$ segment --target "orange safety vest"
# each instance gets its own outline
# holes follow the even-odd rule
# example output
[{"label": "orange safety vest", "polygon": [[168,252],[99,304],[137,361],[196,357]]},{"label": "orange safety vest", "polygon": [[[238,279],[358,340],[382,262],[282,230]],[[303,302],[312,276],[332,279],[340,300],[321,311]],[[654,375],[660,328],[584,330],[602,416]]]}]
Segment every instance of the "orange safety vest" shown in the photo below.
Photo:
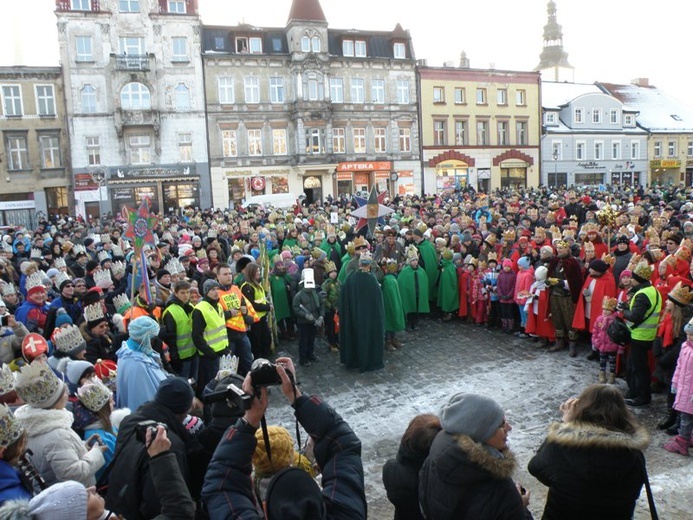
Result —
[{"label": "orange safety vest", "polygon": [[138,306],[133,306],[127,310],[123,316],[123,322],[126,332],[128,329],[129,322],[137,318],[144,316],[150,317],[154,319],[155,321],[160,322],[162,312],[160,307],[157,306],[154,310],[150,316],[146,309]]},{"label": "orange safety vest", "polygon": [[[246,299],[240,290],[237,285],[232,285],[229,290],[218,289],[219,301],[224,311],[235,309],[239,309],[242,305],[246,305],[248,315],[252,317],[254,322],[258,322],[259,318],[251,303]],[[246,332],[248,328],[245,322],[244,317],[239,310],[238,315],[226,319],[226,327],[237,331]]]}]

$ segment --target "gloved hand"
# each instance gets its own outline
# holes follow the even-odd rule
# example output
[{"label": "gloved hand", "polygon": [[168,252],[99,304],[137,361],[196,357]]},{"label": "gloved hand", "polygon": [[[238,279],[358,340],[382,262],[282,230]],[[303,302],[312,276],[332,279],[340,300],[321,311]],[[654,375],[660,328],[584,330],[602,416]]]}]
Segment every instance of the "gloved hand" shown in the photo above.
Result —
[{"label": "gloved hand", "polygon": [[315,320],[314,316],[310,313],[306,313],[305,318],[307,321],[314,322]]},{"label": "gloved hand", "polygon": [[323,326],[324,322],[324,319],[321,315],[315,322],[315,326],[319,328]]},{"label": "gloved hand", "polygon": [[629,309],[628,304],[627,302],[619,302],[617,305],[617,310],[622,311],[628,310]]}]

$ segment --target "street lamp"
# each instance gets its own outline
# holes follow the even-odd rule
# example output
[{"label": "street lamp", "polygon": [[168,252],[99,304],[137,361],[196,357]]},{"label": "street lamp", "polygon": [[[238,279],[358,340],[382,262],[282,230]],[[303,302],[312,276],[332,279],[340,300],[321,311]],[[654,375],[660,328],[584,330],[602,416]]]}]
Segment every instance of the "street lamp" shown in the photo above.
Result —
[{"label": "street lamp", "polygon": [[107,180],[107,171],[103,168],[96,168],[90,171],[90,175],[95,183],[99,186],[99,221],[100,221],[104,213],[102,191],[102,187],[106,186]]},{"label": "street lamp", "polygon": [[554,181],[557,186],[557,163],[559,156],[559,152],[557,148],[554,148],[552,153],[552,157],[554,162]]}]

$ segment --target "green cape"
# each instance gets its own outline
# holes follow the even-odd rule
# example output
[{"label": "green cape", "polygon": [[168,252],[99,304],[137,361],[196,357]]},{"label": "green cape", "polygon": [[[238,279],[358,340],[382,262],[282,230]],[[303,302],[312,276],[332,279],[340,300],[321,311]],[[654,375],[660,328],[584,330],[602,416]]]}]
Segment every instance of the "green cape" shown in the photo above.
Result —
[{"label": "green cape", "polygon": [[438,289],[437,300],[438,307],[444,312],[449,313],[457,311],[459,307],[459,292],[456,268],[451,260],[442,259],[441,262],[441,271]]},{"label": "green cape", "polygon": [[[405,266],[400,273],[397,279],[401,297],[403,312],[406,314],[415,312],[422,313],[430,313],[430,307],[428,297],[429,290],[428,282],[428,278],[425,272],[422,268],[412,269],[411,266]],[[419,296],[417,306],[417,293],[416,291],[418,281],[418,291]]]},{"label": "green cape", "polygon": [[386,332],[396,332],[405,330],[406,326],[405,317],[402,306],[402,302],[396,276],[393,274],[386,274],[383,279],[382,286],[385,314],[385,328]]},{"label": "green cape", "polygon": [[420,255],[419,263],[425,270],[428,278],[429,300],[433,301],[437,300],[438,262],[435,249],[432,243],[425,239],[417,245]]}]

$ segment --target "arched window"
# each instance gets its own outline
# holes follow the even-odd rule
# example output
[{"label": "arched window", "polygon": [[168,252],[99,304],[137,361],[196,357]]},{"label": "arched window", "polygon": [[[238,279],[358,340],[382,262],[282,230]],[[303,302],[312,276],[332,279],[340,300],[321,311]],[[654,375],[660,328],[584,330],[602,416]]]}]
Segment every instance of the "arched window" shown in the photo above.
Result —
[{"label": "arched window", "polygon": [[81,90],[81,97],[82,113],[96,113],[96,89],[92,85],[86,84]]},{"label": "arched window", "polygon": [[319,37],[317,36],[313,36],[311,40],[312,50],[314,52],[320,52],[321,50],[321,41]]},{"label": "arched window", "polygon": [[124,110],[149,110],[151,107],[151,101],[149,89],[141,83],[134,82],[125,85],[121,91],[121,108]]},{"label": "arched window", "polygon": [[304,52],[310,52],[311,40],[309,36],[308,35],[304,35],[301,39],[301,51]]}]

